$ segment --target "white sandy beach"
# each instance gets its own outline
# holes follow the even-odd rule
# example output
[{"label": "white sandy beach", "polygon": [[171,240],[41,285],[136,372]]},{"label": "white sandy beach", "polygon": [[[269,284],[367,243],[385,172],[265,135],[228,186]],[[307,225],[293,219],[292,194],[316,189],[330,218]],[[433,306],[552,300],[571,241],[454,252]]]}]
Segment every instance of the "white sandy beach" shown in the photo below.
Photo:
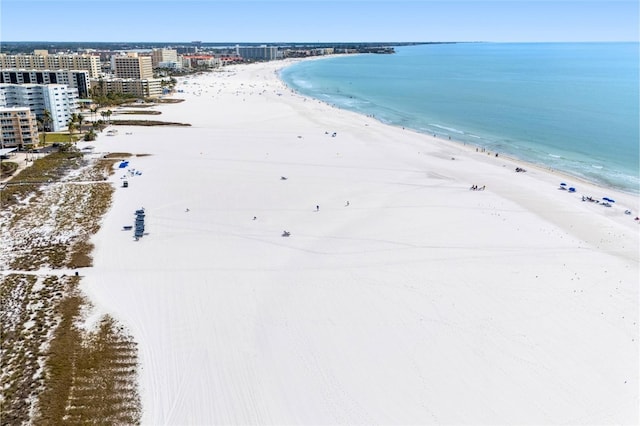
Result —
[{"label": "white sandy beach", "polygon": [[[144,425],[269,424],[637,424],[639,420],[638,342],[639,224],[633,218],[640,213],[639,197],[602,188],[545,170],[418,133],[393,127],[292,93],[276,77],[282,61],[230,67],[221,72],[180,80],[182,103],[155,107],[163,114],[152,119],[192,123],[192,128],[119,127],[117,136],[100,135],[94,145],[97,152],[127,152],[152,155],[131,158],[128,166],[142,173],[129,178],[129,188],[119,187],[125,168],[112,177],[116,190],[112,207],[95,239],[94,267],[82,271],[83,287],[98,310],[110,313],[128,328],[139,344]],[[135,209],[146,208],[146,235],[137,243],[123,225],[133,225]],[[581,201],[582,196],[615,198],[613,208]],[[561,180],[577,188],[576,194],[557,189]],[[472,184],[486,185],[485,191],[469,191]],[[526,167],[527,173],[515,173],[516,166]]]}]

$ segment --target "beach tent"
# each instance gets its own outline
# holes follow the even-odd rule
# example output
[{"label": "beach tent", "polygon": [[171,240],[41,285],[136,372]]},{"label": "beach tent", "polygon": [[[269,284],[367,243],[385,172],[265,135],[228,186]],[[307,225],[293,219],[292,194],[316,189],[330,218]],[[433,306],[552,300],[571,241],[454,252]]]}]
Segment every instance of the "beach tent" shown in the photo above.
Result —
[{"label": "beach tent", "polygon": [[4,148],[0,149],[0,157],[4,158],[6,156],[10,153],[17,150],[19,148],[15,147],[13,148]]}]

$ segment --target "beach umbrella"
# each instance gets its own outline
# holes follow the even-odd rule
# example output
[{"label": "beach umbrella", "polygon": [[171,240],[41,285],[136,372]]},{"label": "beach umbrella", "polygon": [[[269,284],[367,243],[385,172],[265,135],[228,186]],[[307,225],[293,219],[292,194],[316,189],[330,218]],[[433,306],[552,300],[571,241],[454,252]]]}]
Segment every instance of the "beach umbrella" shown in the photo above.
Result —
[{"label": "beach umbrella", "polygon": [[612,201],[610,199],[606,197],[602,197],[603,200],[608,201]]},{"label": "beach umbrella", "polygon": [[560,186],[564,186],[563,187],[567,185],[567,184],[563,182],[564,183],[560,183]]}]

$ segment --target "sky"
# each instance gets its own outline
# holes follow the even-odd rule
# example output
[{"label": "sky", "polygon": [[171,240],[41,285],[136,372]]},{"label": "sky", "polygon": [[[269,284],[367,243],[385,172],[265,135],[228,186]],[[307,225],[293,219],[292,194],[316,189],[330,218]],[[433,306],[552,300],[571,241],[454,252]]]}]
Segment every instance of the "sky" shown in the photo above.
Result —
[{"label": "sky", "polygon": [[195,40],[206,42],[366,42],[490,41],[495,42],[639,41],[639,0],[407,0],[392,1],[386,0],[291,0],[287,1],[249,0],[227,1],[219,0],[0,0],[0,41],[155,42],[187,42]]}]

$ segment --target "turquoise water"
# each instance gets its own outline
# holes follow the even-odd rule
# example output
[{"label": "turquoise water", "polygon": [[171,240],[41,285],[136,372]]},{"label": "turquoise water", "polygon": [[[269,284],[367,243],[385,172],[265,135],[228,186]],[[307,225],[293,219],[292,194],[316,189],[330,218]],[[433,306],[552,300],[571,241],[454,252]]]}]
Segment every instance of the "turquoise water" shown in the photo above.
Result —
[{"label": "turquoise water", "polygon": [[301,93],[340,107],[376,117],[381,121],[471,144],[582,177],[603,185],[640,194],[639,151],[639,43],[462,43],[398,47],[395,55],[361,55],[334,57],[318,61],[304,61],[284,69],[280,76],[289,86]]}]

